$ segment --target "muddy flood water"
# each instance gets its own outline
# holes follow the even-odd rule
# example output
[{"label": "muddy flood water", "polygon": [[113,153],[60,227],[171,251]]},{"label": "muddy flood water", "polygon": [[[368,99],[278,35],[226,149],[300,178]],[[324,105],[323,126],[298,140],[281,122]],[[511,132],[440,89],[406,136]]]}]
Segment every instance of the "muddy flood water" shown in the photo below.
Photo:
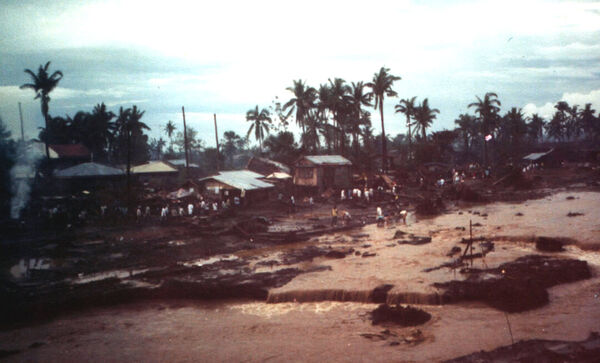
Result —
[{"label": "muddy flood water", "polygon": [[[475,206],[455,205],[445,214],[435,218],[418,220],[411,214],[406,223],[382,227],[367,225],[359,231],[323,236],[298,244],[261,249],[223,257],[229,259],[252,257],[255,268],[270,271],[278,268],[259,263],[282,258],[282,252],[303,245],[329,244],[333,249],[351,244],[356,252],[339,259],[317,258],[290,266],[305,269],[316,266],[330,266],[299,275],[283,286],[270,290],[268,301],[199,301],[189,300],[140,302],[72,313],[44,323],[0,332],[0,351],[19,353],[4,356],[7,361],[141,361],[149,362],[182,361],[410,361],[428,362],[444,360],[482,350],[489,350],[526,339],[583,340],[593,331],[600,330],[600,192],[556,192],[545,198],[517,203],[496,203]],[[494,250],[473,261],[473,268],[494,267],[522,256],[540,254],[571,258],[587,261],[593,277],[581,281],[554,286],[548,289],[550,302],[543,307],[519,313],[505,313],[477,301],[438,305],[435,298],[439,292],[432,284],[461,278],[460,273],[447,267],[427,272],[423,270],[448,262],[448,252],[463,238],[469,238],[469,222],[473,225],[473,236],[493,241]],[[378,304],[361,302],[361,295],[383,284],[393,285],[387,296],[388,302],[410,303],[432,314],[431,320],[417,327],[402,327],[392,324],[372,325],[369,314]],[[563,252],[545,253],[536,250],[534,239],[539,236],[560,237],[569,242]],[[401,244],[397,231],[430,238],[432,242],[419,245]],[[327,301],[327,296],[334,293],[352,295],[351,302]],[[29,265],[42,269],[46,262],[23,262],[12,271],[17,275]],[[473,252],[482,252],[478,243]]]}]

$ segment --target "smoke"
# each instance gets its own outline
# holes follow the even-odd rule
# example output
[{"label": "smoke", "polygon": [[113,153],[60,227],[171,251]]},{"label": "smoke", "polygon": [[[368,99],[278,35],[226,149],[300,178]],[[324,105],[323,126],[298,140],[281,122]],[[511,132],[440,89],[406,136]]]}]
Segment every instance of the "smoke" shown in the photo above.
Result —
[{"label": "smoke", "polygon": [[20,142],[17,147],[17,162],[10,171],[12,189],[11,210],[11,218],[18,219],[21,217],[21,213],[29,201],[31,192],[31,188],[37,172],[40,161],[44,158],[43,144],[36,142],[28,142],[26,143]]}]

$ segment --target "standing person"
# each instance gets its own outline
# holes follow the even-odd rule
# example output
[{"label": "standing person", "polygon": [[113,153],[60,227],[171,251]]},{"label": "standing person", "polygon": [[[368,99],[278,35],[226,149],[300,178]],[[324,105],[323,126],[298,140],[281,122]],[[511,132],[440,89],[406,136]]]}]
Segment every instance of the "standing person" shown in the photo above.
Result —
[{"label": "standing person", "polygon": [[141,206],[138,206],[136,210],[136,222],[139,224],[141,222],[142,214],[142,210]]},{"label": "standing person", "polygon": [[191,216],[193,215],[194,205],[191,203],[189,203],[187,207],[188,209],[188,215]]},{"label": "standing person", "polygon": [[340,199],[343,201],[346,199],[345,192],[342,188],[340,195]]},{"label": "standing person", "polygon": [[331,211],[332,218],[331,222],[331,226],[333,226],[337,225],[338,212],[337,207],[338,206],[334,205]]},{"label": "standing person", "polygon": [[290,213],[294,213],[295,211],[295,199],[293,195],[291,195],[290,198]]}]

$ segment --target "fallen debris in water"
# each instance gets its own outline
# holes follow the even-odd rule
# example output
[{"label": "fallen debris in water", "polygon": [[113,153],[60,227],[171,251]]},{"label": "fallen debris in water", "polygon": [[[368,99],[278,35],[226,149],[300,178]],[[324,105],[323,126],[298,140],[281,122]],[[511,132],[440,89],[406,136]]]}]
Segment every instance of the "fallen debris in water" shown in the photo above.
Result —
[{"label": "fallen debris in water", "polygon": [[395,323],[404,326],[411,326],[422,325],[431,319],[431,315],[424,311],[410,306],[404,307],[401,305],[395,305],[391,306],[386,304],[381,304],[374,310],[371,313],[372,324],[376,325],[387,322]]},{"label": "fallen debris in water", "polygon": [[540,307],[548,303],[548,295],[546,288],[563,283],[576,281],[589,278],[591,274],[586,261],[567,259],[560,259],[538,255],[528,255],[511,262],[505,263],[496,268],[480,270],[469,270],[470,274],[466,280],[460,281],[455,280],[443,283],[434,283],[435,287],[445,290],[442,294],[442,302],[449,303],[470,300],[480,300],[501,311],[514,312],[524,311]]}]

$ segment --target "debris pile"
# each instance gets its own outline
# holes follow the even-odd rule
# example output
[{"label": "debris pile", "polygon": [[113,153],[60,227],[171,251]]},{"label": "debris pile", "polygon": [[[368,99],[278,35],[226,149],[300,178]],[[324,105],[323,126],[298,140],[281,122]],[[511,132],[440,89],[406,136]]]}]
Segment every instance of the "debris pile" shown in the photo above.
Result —
[{"label": "debris pile", "polygon": [[540,307],[548,303],[548,295],[546,288],[560,284],[585,279],[592,276],[586,261],[552,258],[547,256],[533,255],[528,255],[511,262],[505,263],[496,268],[482,270],[472,269],[460,271],[470,273],[466,280],[460,281],[455,280],[443,283],[435,283],[434,286],[443,290],[442,301],[448,303],[470,300],[482,301],[498,310],[510,312],[520,312]]},{"label": "debris pile", "polygon": [[411,326],[422,325],[431,319],[431,315],[425,311],[409,306],[404,307],[401,305],[395,305],[391,306],[386,304],[381,304],[371,312],[372,325],[377,325],[386,322],[390,322],[398,324],[402,326]]}]

